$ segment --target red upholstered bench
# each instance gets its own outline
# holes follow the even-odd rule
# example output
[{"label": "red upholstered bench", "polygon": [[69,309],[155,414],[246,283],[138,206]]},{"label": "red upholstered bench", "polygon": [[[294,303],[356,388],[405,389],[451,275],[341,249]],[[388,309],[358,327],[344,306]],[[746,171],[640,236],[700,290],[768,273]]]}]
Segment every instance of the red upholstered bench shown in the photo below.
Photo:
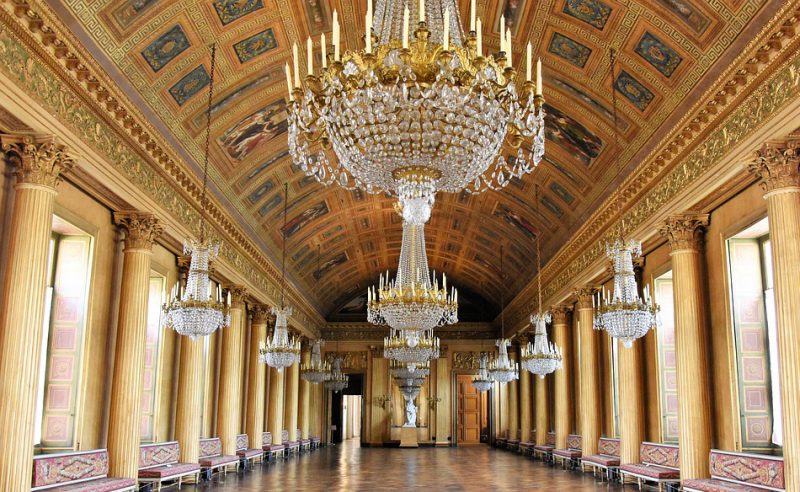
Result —
[{"label": "red upholstered bench", "polygon": [[680,483],[679,456],[678,445],[660,444],[644,442],[640,447],[640,455],[641,463],[635,464],[624,464],[620,466],[621,480],[624,486],[626,477],[635,478],[641,490],[642,482],[653,482],[658,484],[659,490],[664,483],[669,491]]},{"label": "red upholstered bench", "polygon": [[708,479],[688,479],[683,482],[683,490],[695,492],[726,492],[731,491],[740,492],[785,491],[784,474],[784,463],[781,457],[712,450],[710,454],[710,470],[712,478]]},{"label": "red upholstered bench", "polygon": [[598,454],[583,456],[581,460],[581,471],[585,471],[585,467],[591,467],[594,475],[596,475],[597,470],[604,470],[607,479],[611,480],[612,476],[620,465],[620,440],[615,438],[600,438],[598,444]]},{"label": "red upholstered bench", "polygon": [[72,492],[76,491],[87,492],[106,492],[131,491],[136,488],[136,481],[132,479],[107,477],[108,469],[108,455],[106,449],[97,450],[38,455],[34,457],[33,472],[31,491],[47,490],[49,492]]},{"label": "red upholstered bench", "polygon": [[518,452],[525,456],[529,456],[533,454],[533,449],[535,445],[535,441],[534,432],[531,432],[530,435],[525,438],[521,435],[521,441],[518,447]]},{"label": "red upholstered bench", "polygon": [[282,457],[285,455],[285,451],[286,447],[282,444],[272,444],[272,436],[271,432],[264,432],[262,435],[262,448],[267,454],[268,460],[274,459],[278,457]]},{"label": "red upholstered bench", "polygon": [[517,430],[515,436],[509,438],[506,443],[506,449],[508,449],[514,451],[518,450],[520,441],[520,430]]},{"label": "red upholstered bench", "polygon": [[320,437],[316,436],[310,436],[311,445],[311,449],[313,450],[319,448],[321,444],[321,440]]},{"label": "red upholstered bench", "polygon": [[289,441],[289,434],[288,430],[282,430],[282,443],[286,448],[289,454],[293,452],[299,452],[300,444],[299,440]]},{"label": "red upholstered bench", "polygon": [[553,459],[556,464],[561,463],[563,468],[567,468],[568,465],[571,469],[574,469],[580,461],[582,453],[582,438],[580,435],[570,434],[567,438],[567,449],[553,449]]},{"label": "red upholstered bench", "polygon": [[311,440],[307,438],[305,439],[302,438],[302,434],[301,429],[297,429],[297,438],[300,444],[300,449],[301,451],[310,450],[311,442]]},{"label": "red upholstered bench", "polygon": [[555,447],[555,432],[548,432],[546,438],[546,443],[543,445],[535,445],[533,453],[534,453],[534,458],[541,457],[545,461],[551,462],[553,458],[553,451]]},{"label": "red upholstered bench", "polygon": [[220,438],[207,438],[200,440],[199,464],[202,470],[213,474],[215,470],[222,470],[225,475],[227,472],[227,468],[231,465],[238,465],[239,460],[238,456],[230,455],[222,455],[222,447]]},{"label": "red upholstered bench", "polygon": [[502,434],[496,437],[495,440],[495,446],[501,448],[505,448],[507,444],[508,439],[507,432],[506,434]]},{"label": "red upholstered bench", "polygon": [[145,444],[140,447],[138,480],[140,484],[147,483],[155,483],[157,492],[161,490],[162,483],[176,481],[179,489],[185,476],[194,476],[194,481],[199,483],[200,465],[196,463],[179,463],[180,448],[178,442],[165,442],[163,443]]},{"label": "red upholstered bench", "polygon": [[247,434],[241,434],[236,436],[237,451],[237,455],[243,465],[243,468],[246,468],[247,464],[251,465],[258,462],[259,463],[263,462],[264,451],[261,449],[257,449],[249,448],[249,439]]}]

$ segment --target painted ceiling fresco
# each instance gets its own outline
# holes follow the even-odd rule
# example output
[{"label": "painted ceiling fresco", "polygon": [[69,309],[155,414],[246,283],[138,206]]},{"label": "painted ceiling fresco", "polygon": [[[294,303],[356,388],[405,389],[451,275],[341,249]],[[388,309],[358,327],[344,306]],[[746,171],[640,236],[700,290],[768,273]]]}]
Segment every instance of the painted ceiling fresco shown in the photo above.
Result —
[{"label": "painted ceiling fresco", "polygon": [[[346,46],[359,47],[367,0],[45,0],[119,84],[143,100],[142,110],[188,158],[201,162],[211,43],[219,44],[217,95],[212,110],[212,179],[214,191],[279,262],[284,182],[291,183],[288,226],[289,274],[330,319],[351,319],[361,311],[360,296],[382,270],[393,270],[399,256],[402,229],[390,198],[323,187],[294,167],[288,157],[286,97],[283,65],[291,53],[291,43],[330,31],[332,10],[340,12]],[[640,163],[636,157],[657,142],[694,91],[702,91],[713,82],[716,66],[727,66],[735,55],[742,32],[757,30],[782,3],[778,0],[477,0],[478,10],[485,22],[484,44],[497,50],[500,16],[505,15],[518,51],[529,39],[544,63],[548,155],[534,174],[512,182],[505,190],[478,195],[439,195],[427,233],[429,263],[465,291],[470,319],[491,319],[498,309],[501,291],[509,301],[535,274],[534,237],[542,235],[544,261],[555,252],[607,194],[613,179]],[[619,145],[615,144],[611,100],[612,87],[619,94]],[[610,48],[619,50],[618,74],[612,82],[609,73]],[[505,275],[500,277],[498,252],[502,244],[506,250]],[[462,16],[466,16],[470,0],[461,0]]]}]

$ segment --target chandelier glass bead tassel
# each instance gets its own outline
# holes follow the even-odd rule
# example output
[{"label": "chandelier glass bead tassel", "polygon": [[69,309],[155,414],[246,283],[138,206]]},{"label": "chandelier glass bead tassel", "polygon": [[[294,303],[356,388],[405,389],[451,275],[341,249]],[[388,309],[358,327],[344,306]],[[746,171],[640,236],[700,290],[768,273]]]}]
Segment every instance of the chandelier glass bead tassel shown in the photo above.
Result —
[{"label": "chandelier glass bead tassel", "polygon": [[551,321],[551,315],[549,312],[539,313],[530,316],[530,322],[535,326],[534,343],[528,342],[526,346],[521,348],[521,358],[523,368],[543,379],[546,375],[554,372],[562,367],[562,355],[556,346],[548,341],[547,336],[546,324]]},{"label": "chandelier glass bead tassel", "polygon": [[472,383],[473,387],[480,392],[484,392],[490,390],[495,382],[489,377],[487,370],[487,360],[488,356],[485,354],[481,354],[480,358],[478,375],[473,378]]},{"label": "chandelier glass bead tassel", "polygon": [[438,358],[440,354],[440,341],[438,337],[434,336],[432,330],[422,331],[407,331],[391,329],[389,336],[384,338],[384,357],[406,365],[412,370],[419,366],[423,365],[434,359]]},{"label": "chandelier glass bead tassel", "polygon": [[[544,117],[540,62],[533,77],[531,47],[527,52],[525,81],[518,88],[513,60],[510,29],[501,33],[501,53],[496,57],[484,56],[481,21],[472,10],[469,34],[462,34],[460,12],[456,0],[426,0],[422,10],[413,1],[377,0],[374,12],[368,0],[364,49],[340,53],[340,28],[336,11],[333,17],[333,49],[321,38],[322,66],[315,70],[312,40],[307,39],[307,68],[304,83],[300,82],[299,51],[295,44],[293,65],[285,64],[290,101],[288,138],[290,155],[298,167],[324,184],[336,184],[348,189],[360,188],[369,193],[386,192],[398,197],[410,174],[425,174],[434,190],[448,192],[496,190],[532,171],[544,157]],[[516,153],[508,158],[503,150],[506,142]]]},{"label": "chandelier glass bead tassel", "polygon": [[314,340],[311,345],[311,354],[309,363],[301,365],[300,372],[300,377],[310,383],[317,384],[327,381],[331,376],[331,369],[330,364],[322,360],[321,355],[321,348],[324,342],[321,340]]},{"label": "chandelier glass bead tassel", "polygon": [[331,374],[329,379],[324,384],[326,389],[333,392],[339,392],[347,388],[349,383],[349,378],[346,374],[342,372],[341,368],[342,358],[337,356],[333,361]]},{"label": "chandelier glass bead tassel", "polygon": [[519,367],[518,363],[512,363],[508,355],[507,348],[510,344],[510,340],[506,339],[499,339],[496,343],[500,352],[497,357],[488,364],[488,374],[491,379],[503,384],[519,379]]}]

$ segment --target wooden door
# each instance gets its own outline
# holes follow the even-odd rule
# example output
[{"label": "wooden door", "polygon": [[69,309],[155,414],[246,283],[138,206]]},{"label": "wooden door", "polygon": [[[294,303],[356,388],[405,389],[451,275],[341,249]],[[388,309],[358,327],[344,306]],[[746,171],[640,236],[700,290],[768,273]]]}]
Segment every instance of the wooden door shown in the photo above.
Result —
[{"label": "wooden door", "polygon": [[457,380],[458,382],[458,439],[460,444],[476,444],[480,442],[481,411],[480,400],[480,394],[471,384],[473,375],[459,375]]}]

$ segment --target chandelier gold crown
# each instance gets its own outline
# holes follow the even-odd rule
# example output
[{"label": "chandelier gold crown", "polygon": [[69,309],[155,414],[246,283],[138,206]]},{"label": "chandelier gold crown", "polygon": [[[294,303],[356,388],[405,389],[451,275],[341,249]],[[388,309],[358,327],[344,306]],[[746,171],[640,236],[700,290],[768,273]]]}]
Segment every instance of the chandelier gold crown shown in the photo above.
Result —
[{"label": "chandelier gold crown", "polygon": [[[502,188],[513,178],[532,172],[544,154],[544,117],[540,60],[533,78],[532,49],[528,43],[525,78],[519,90],[516,84],[517,73],[513,61],[510,31],[501,20],[501,50],[497,57],[484,56],[481,19],[477,17],[473,1],[469,34],[462,41],[458,8],[453,0],[420,1],[416,8],[419,21],[411,34],[409,2],[378,0],[378,15],[373,15],[372,0],[368,0],[364,49],[341,53],[339,17],[334,10],[333,31],[333,53],[329,53],[324,34],[321,38],[322,66],[315,72],[312,38],[307,39],[307,75],[301,84],[298,46],[294,45],[293,67],[285,65],[290,103],[289,146],[294,163],[324,184],[337,183],[344,188],[359,188],[371,193],[387,192],[398,196],[411,175],[423,176],[433,191],[458,192],[465,189],[472,192]],[[505,142],[518,151],[515,157],[504,158],[502,150]],[[333,163],[320,147],[332,149],[338,159]],[[379,38],[373,29],[373,20],[378,19]],[[524,139],[532,140],[526,155]]]}]

